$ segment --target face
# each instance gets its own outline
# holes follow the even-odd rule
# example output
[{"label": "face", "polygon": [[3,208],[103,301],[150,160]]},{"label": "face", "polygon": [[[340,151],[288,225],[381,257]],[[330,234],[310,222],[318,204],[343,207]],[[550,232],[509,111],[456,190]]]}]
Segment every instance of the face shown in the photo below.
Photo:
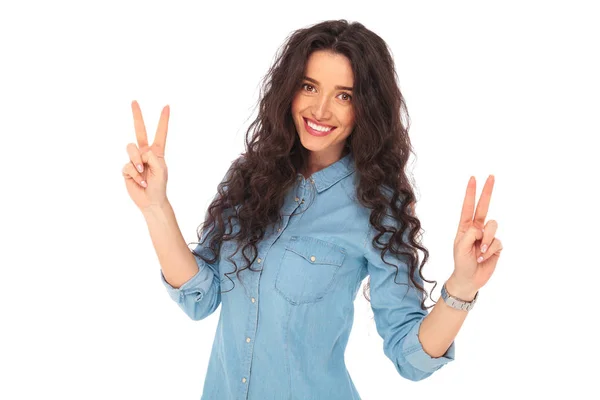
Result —
[{"label": "face", "polygon": [[292,102],[291,110],[295,125],[302,144],[309,152],[311,160],[320,164],[330,164],[341,158],[344,145],[354,126],[354,109],[352,101],[352,89],[354,82],[353,73],[350,62],[345,56],[327,51],[314,51],[308,59],[302,83]]}]

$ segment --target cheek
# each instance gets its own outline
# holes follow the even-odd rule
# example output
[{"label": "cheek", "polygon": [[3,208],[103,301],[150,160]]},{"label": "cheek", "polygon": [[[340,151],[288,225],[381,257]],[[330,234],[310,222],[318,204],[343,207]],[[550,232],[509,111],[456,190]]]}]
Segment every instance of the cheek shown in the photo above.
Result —
[{"label": "cheek", "polygon": [[342,120],[344,124],[346,127],[351,129],[353,127],[355,120],[354,112],[353,110],[349,110],[343,114]]},{"label": "cheek", "polygon": [[293,115],[295,114],[297,110],[296,103],[295,99],[293,99],[291,105],[291,111]]},{"label": "cheek", "polygon": [[295,116],[295,115],[300,109],[301,105],[301,101],[298,95],[296,95],[293,99],[291,105],[291,110],[293,115]]}]

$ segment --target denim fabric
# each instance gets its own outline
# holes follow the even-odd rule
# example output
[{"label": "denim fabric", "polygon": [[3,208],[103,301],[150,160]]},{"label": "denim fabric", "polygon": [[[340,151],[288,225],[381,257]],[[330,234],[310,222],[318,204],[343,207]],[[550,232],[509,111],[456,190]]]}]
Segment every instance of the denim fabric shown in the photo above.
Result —
[{"label": "denim fabric", "polygon": [[[282,210],[283,220],[279,226],[271,226],[258,246],[257,258],[251,267],[260,271],[242,270],[239,281],[235,274],[225,275],[234,270],[234,265],[225,258],[234,251],[236,244],[228,241],[223,244],[219,261],[211,266],[196,257],[199,272],[176,290],[159,274],[170,296],[191,319],[200,320],[207,317],[221,305],[218,323],[209,361],[202,399],[219,400],[255,400],[316,399],[339,400],[360,399],[344,362],[344,354],[354,317],[354,301],[364,278],[371,276],[370,298],[377,331],[383,339],[383,350],[401,376],[414,381],[426,378],[454,358],[455,344],[451,345],[444,356],[434,359],[424,352],[417,335],[421,323],[428,312],[420,308],[421,295],[411,286],[407,286],[408,272],[406,263],[386,253],[385,260],[397,266],[399,270],[382,262],[381,251],[371,245],[375,232],[368,221],[370,212],[356,201],[356,178],[353,155],[351,153],[306,179],[299,173],[295,185],[287,194]],[[233,258],[240,269],[245,263],[240,250]],[[197,252],[204,251],[198,244]]]}]

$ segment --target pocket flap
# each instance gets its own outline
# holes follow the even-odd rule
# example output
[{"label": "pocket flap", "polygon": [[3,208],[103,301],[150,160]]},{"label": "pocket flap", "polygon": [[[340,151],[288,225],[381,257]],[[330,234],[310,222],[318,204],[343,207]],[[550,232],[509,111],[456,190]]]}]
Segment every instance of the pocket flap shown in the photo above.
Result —
[{"label": "pocket flap", "polygon": [[286,248],[304,258],[309,262],[316,264],[326,264],[338,266],[342,265],[347,251],[341,246],[317,238],[306,236],[292,236],[287,244]]}]

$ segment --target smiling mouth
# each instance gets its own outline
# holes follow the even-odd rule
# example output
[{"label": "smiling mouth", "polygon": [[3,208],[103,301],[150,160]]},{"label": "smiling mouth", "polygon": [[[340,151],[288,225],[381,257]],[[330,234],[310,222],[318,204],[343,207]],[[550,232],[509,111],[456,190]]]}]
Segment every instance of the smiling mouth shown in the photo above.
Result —
[{"label": "smiling mouth", "polygon": [[335,129],[336,128],[335,126],[331,126],[318,124],[313,121],[308,119],[305,117],[303,117],[306,126],[318,134],[325,134],[329,133]]}]

